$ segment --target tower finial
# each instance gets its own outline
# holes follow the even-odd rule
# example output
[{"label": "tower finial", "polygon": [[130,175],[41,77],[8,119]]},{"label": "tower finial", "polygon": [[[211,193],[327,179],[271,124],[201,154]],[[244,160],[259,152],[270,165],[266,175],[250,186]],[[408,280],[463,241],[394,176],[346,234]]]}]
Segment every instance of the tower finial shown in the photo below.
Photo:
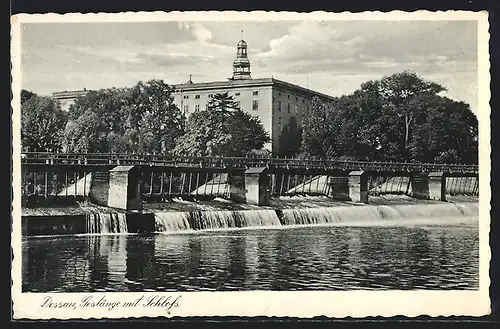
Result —
[{"label": "tower finial", "polygon": [[243,28],[241,31],[241,38],[243,41]]}]

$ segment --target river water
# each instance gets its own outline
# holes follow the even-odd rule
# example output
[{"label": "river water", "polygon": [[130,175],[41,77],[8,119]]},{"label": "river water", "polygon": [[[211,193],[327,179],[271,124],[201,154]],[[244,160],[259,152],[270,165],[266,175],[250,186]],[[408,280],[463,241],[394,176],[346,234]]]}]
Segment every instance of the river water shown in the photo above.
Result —
[{"label": "river water", "polygon": [[395,289],[478,289],[479,245],[477,220],[441,225],[411,223],[388,226],[371,225],[361,226],[328,226],[314,225],[298,227],[175,232],[143,236],[130,234],[35,237],[23,238],[23,292],[155,291],[306,290]]}]

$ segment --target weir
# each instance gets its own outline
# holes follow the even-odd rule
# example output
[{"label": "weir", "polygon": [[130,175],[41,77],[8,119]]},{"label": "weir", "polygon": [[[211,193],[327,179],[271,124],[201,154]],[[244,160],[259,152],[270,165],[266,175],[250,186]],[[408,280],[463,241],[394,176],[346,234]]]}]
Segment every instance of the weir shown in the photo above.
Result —
[{"label": "weir", "polygon": [[345,205],[333,207],[320,206],[303,208],[279,208],[244,210],[175,211],[170,211],[142,213],[128,213],[102,212],[83,215],[76,215],[44,217],[36,216],[23,217],[22,221],[23,235],[27,236],[38,235],[65,234],[105,234],[171,232],[241,228],[283,227],[297,225],[346,224],[351,225],[361,222],[377,224],[381,222],[391,221],[396,224],[402,220],[426,219],[433,223],[439,224],[444,218],[477,218],[479,211],[479,204],[475,202],[465,202],[455,203],[442,203],[410,204],[376,205]]}]

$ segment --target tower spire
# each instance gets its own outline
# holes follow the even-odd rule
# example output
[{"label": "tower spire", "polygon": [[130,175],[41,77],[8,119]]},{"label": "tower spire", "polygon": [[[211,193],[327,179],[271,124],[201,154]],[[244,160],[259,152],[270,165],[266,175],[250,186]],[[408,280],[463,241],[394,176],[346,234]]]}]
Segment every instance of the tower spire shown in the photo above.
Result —
[{"label": "tower spire", "polygon": [[[236,58],[233,63],[233,75],[232,80],[251,79],[250,62],[247,56],[247,44],[242,38],[237,45],[237,54]],[[242,36],[243,38],[243,30],[241,30]]]}]

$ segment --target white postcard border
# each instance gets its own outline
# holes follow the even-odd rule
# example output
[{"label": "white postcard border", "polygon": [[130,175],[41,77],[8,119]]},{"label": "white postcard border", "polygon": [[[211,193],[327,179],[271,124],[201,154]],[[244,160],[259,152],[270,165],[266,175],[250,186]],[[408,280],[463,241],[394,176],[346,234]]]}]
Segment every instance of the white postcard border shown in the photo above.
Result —
[{"label": "white postcard border", "polygon": [[[12,289],[14,319],[83,319],[174,316],[276,316],[305,317],[324,316],[340,318],[347,317],[383,316],[387,317],[401,315],[412,317],[420,315],[439,316],[461,315],[480,316],[490,313],[489,287],[490,283],[489,273],[490,251],[489,241],[491,192],[490,187],[490,76],[488,18],[487,12],[474,12],[456,11],[438,12],[418,11],[410,13],[399,11],[388,12],[336,13],[316,12],[312,13],[270,12],[259,11],[251,12],[149,12],[109,14],[105,13],[89,14],[21,14],[11,17],[12,100],[13,150],[13,228],[11,240],[14,257],[12,263]],[[309,20],[478,20],[478,94],[479,106],[478,110],[480,153],[480,205],[479,220],[480,286],[478,291],[340,291],[328,292],[324,291],[276,292],[267,291],[239,292],[121,293],[21,293],[22,264],[21,259],[22,240],[21,236],[20,167],[20,131],[20,92],[22,79],[20,29],[21,23],[70,22],[141,22],[148,21],[279,20]],[[113,307],[74,307],[54,308],[40,307],[48,296],[60,303],[81,303],[82,298],[89,296],[98,300],[103,296],[110,302],[121,302],[122,306]],[[170,301],[157,306],[143,306],[155,295]],[[123,303],[139,300],[141,307],[123,307]]]}]

